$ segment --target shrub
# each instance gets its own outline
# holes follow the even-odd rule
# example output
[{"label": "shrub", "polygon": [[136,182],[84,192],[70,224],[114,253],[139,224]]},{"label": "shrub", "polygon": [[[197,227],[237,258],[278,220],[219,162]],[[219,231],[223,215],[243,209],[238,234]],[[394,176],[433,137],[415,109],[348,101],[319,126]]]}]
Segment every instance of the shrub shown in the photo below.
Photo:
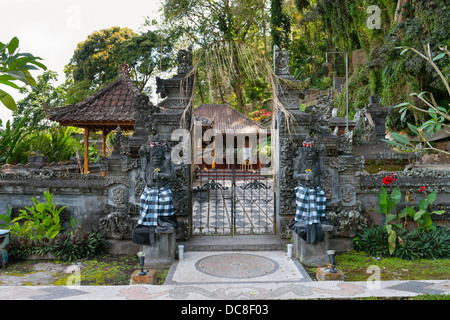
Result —
[{"label": "shrub", "polygon": [[92,231],[80,234],[77,232],[66,232],[59,235],[52,244],[50,251],[54,256],[65,261],[74,261],[83,258],[91,257],[96,255],[103,254],[108,248],[106,240],[102,237],[98,231]]},{"label": "shrub", "polygon": [[384,226],[374,226],[365,229],[356,235],[353,241],[355,250],[363,251],[373,256],[396,257],[407,260],[426,259],[437,259],[450,258],[450,232],[449,227],[441,226],[427,232],[420,229],[415,229],[398,234],[396,249],[391,256],[389,253],[388,234]]},{"label": "shrub", "polygon": [[[65,207],[57,209],[57,203],[53,203],[53,195],[48,192],[44,192],[44,196],[48,203],[40,203],[35,198],[31,198],[35,207],[26,207],[17,218],[12,219],[11,207],[5,215],[0,214],[0,225],[11,229],[9,255],[12,260],[21,260],[30,255],[36,255],[43,256],[50,254],[61,260],[68,261],[72,261],[104,253],[107,248],[107,242],[97,231],[85,232],[81,232],[79,224],[72,216],[70,220],[71,229],[63,231],[59,215]],[[74,228],[77,223],[78,229]]]},{"label": "shrub", "polygon": [[12,236],[10,240],[10,246],[9,255],[12,260],[22,260],[31,255],[44,256],[48,254],[55,256],[58,259],[69,262],[98,255],[105,253],[108,247],[106,240],[102,237],[98,231],[94,231],[81,233],[77,231],[75,232],[71,232],[67,231],[58,235],[54,238],[50,239],[51,238],[30,239],[18,236]]}]

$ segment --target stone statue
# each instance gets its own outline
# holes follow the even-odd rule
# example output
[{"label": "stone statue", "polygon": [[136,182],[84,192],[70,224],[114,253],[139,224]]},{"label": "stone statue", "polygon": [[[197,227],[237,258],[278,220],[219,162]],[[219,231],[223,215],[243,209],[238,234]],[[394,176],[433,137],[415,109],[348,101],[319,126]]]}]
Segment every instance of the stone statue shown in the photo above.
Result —
[{"label": "stone statue", "polygon": [[324,166],[325,146],[316,146],[313,140],[308,136],[303,142],[299,150],[299,154],[294,160],[294,167],[293,178],[299,182],[295,189],[296,201],[296,213],[295,218],[290,224],[290,229],[294,231],[308,243],[317,243],[323,240],[323,234],[321,224],[327,222],[325,218],[326,200],[326,195],[320,184],[320,180],[324,170]]},{"label": "stone statue", "polygon": [[[145,182],[145,188],[140,198],[140,215],[133,239],[136,243],[153,245],[155,233],[168,232],[178,228],[170,185],[170,181],[173,175],[172,170],[172,165],[167,143],[164,141],[160,141],[157,135],[153,139],[149,139],[148,144],[142,146],[139,152],[141,161],[141,173]],[[139,239],[139,233],[148,234],[148,239]]]},{"label": "stone statue", "polygon": [[185,75],[191,71],[192,70],[193,56],[192,49],[192,45],[190,45],[187,50],[179,50],[178,53],[177,57],[178,65],[178,75]]}]

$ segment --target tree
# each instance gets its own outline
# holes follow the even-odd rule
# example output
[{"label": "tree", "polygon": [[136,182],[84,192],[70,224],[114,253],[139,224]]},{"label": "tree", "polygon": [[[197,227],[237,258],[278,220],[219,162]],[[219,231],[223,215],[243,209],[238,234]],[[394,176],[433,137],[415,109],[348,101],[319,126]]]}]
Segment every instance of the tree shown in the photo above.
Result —
[{"label": "tree", "polygon": [[[450,134],[450,104],[447,103],[447,107],[439,105],[431,92],[422,92],[420,93],[411,93],[411,96],[415,96],[423,104],[418,106],[407,102],[399,104],[394,108],[400,108],[401,119],[405,118],[407,113],[413,110],[430,116],[429,120],[423,123],[418,127],[412,123],[407,123],[411,133],[419,137],[420,141],[424,143],[425,148],[418,148],[412,144],[409,138],[398,133],[392,132],[391,135],[394,141],[384,140],[390,144],[410,151],[421,151],[430,150],[439,152],[450,156],[450,152],[433,147],[429,141],[432,134],[444,127],[445,133]],[[412,51],[427,62],[439,76],[447,91],[448,96],[450,97],[450,86],[448,81],[435,62],[436,61],[445,57],[450,57],[450,53],[446,47],[439,49],[443,52],[433,57],[430,45],[424,46],[424,53],[420,52],[414,48],[402,47],[403,50],[401,54]]]},{"label": "tree", "polygon": [[85,41],[79,43],[70,62],[66,66],[65,71],[68,82],[68,88],[67,103],[72,104],[80,102],[104,86],[117,78],[120,64],[125,63],[130,66],[130,75],[132,80],[141,91],[146,91],[146,85],[156,69],[162,68],[163,71],[171,67],[173,58],[172,52],[172,41],[166,36],[157,31],[148,31],[138,34],[128,28],[113,27],[92,33]]},{"label": "tree", "polygon": [[283,0],[272,0],[271,5],[271,33],[273,45],[275,45],[280,48],[287,49],[290,41],[289,37],[291,32],[291,18],[287,12],[283,8]]},{"label": "tree", "polygon": [[[258,82],[246,81],[244,67],[238,59],[240,44],[245,43],[261,50],[264,54],[268,53],[267,48],[266,30],[269,22],[265,0],[249,0],[245,1],[239,0],[165,0],[163,4],[163,11],[167,24],[182,31],[192,42],[200,47],[200,51],[215,42],[223,40],[228,40],[230,44],[229,56],[230,60],[230,69],[234,69],[228,84],[232,87],[232,95],[226,95],[224,88],[220,88],[215,81],[206,85],[200,82],[196,89],[201,91],[199,96],[208,96],[207,87],[213,87],[213,91],[220,93],[216,98],[228,103],[243,113],[250,111],[247,100],[257,90],[253,90]],[[199,72],[205,74],[210,70],[199,70]],[[252,94],[246,94],[250,90]]]},{"label": "tree", "polygon": [[46,117],[43,108],[43,104],[50,108],[63,106],[65,104],[66,92],[64,84],[60,86],[56,87],[52,85],[52,81],[57,81],[58,73],[47,69],[42,75],[38,76],[36,85],[30,89],[21,89],[21,93],[27,94],[26,97],[21,100],[17,103],[17,110],[13,112],[13,127],[16,127],[25,115],[28,115],[25,125],[29,128],[34,129],[44,127],[48,126],[42,122]]},{"label": "tree", "polygon": [[[32,86],[36,85],[35,79],[31,76],[30,70],[36,70],[41,69],[46,70],[46,66],[37,61],[43,59],[36,57],[29,53],[19,53],[19,39],[15,36],[9,43],[5,44],[0,41],[0,84],[20,91],[20,88],[15,81],[19,81],[27,85]],[[0,89],[0,102],[10,110],[16,110],[16,104],[11,95],[2,89]]]},{"label": "tree", "polygon": [[66,77],[72,83],[68,89],[68,103],[73,104],[79,102],[96,91],[101,87],[111,82],[117,78],[118,72],[118,65],[124,62],[117,56],[118,47],[137,34],[129,28],[112,27],[112,28],[100,30],[93,33],[84,41],[78,44],[69,63],[65,68]]},{"label": "tree", "polygon": [[141,91],[145,91],[146,86],[148,82],[153,75],[155,70],[165,71],[169,69],[173,66],[173,36],[169,34],[163,34],[159,31],[148,30],[148,31],[142,33],[134,36],[120,45],[117,52],[118,59],[121,59],[128,64],[131,70],[131,75],[134,80],[135,84]]}]

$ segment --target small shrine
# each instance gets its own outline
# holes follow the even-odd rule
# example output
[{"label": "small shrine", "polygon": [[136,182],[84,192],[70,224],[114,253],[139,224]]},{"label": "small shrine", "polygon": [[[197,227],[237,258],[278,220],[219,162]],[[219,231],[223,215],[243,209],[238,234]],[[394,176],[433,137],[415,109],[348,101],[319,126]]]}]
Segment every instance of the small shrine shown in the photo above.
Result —
[{"label": "small shrine", "polygon": [[124,64],[119,66],[119,74],[118,78],[94,94],[78,104],[55,108],[48,108],[44,106],[47,118],[58,123],[63,126],[72,126],[84,129],[85,137],[84,162],[84,173],[89,174],[89,159],[88,155],[89,141],[89,133],[101,131],[103,144],[102,151],[103,158],[106,156],[106,135],[120,126],[122,131],[135,131],[135,113],[134,100],[142,94],[137,87],[132,83],[129,73],[128,65]]}]

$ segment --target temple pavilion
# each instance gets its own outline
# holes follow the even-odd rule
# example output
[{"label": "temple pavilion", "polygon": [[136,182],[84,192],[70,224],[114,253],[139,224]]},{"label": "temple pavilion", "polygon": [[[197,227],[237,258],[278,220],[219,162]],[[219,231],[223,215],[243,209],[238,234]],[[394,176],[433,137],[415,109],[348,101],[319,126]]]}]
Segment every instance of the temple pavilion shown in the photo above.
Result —
[{"label": "temple pavilion", "polygon": [[141,94],[139,90],[131,81],[127,64],[119,65],[119,74],[118,78],[94,94],[83,101],[77,104],[54,108],[48,108],[44,106],[45,111],[48,119],[57,122],[63,126],[72,126],[84,129],[84,147],[84,173],[89,174],[89,158],[88,154],[89,140],[89,134],[95,132],[101,132],[103,140],[102,155],[106,157],[106,135],[120,126],[122,131],[134,131],[135,119],[134,98]]}]

